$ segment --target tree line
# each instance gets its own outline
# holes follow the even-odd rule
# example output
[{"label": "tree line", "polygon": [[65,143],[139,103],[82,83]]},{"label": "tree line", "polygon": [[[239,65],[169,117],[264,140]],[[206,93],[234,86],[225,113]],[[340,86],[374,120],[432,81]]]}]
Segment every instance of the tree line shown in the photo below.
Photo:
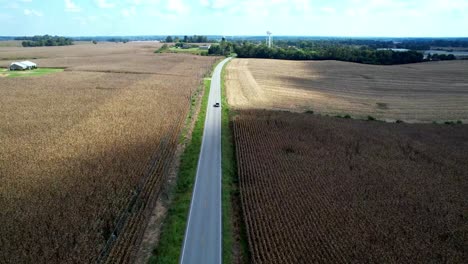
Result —
[{"label": "tree line", "polygon": [[60,46],[73,45],[73,40],[69,38],[57,36],[44,35],[44,36],[22,37],[18,37],[14,39],[17,40],[23,40],[22,42],[22,46],[24,47],[28,47],[49,46]]},{"label": "tree line", "polygon": [[452,54],[428,54],[427,56],[427,60],[437,61],[450,60],[456,60],[456,57]]},{"label": "tree line", "polygon": [[282,39],[274,41],[276,46],[283,47],[294,46],[303,48],[306,47],[321,46],[340,45],[357,46],[359,47],[364,46],[375,49],[384,48],[411,49],[409,50],[429,50],[435,47],[444,48],[456,47],[461,48],[468,48],[468,38],[438,39],[430,39],[424,38],[416,39],[412,38],[406,39],[387,40],[381,39],[357,39],[353,38],[349,39],[345,39],[341,38],[324,40],[308,40],[297,38],[299,39],[290,39],[288,40]]},{"label": "tree line", "polygon": [[170,43],[174,42],[179,43],[177,42],[184,43],[205,43],[209,42],[207,36],[202,36],[194,35],[192,36],[185,36],[182,38],[175,36],[176,37],[168,36],[166,37],[165,42]]},{"label": "tree line", "polygon": [[276,59],[299,60],[335,60],[369,64],[384,65],[388,65],[412,63],[423,62],[424,56],[421,52],[413,51],[399,52],[391,50],[377,50],[364,46],[360,47],[335,44],[329,45],[323,45],[323,43],[319,45],[294,47],[294,46],[284,47],[274,47],[270,48],[263,44],[259,45],[246,42],[240,44],[234,44],[233,48],[239,58],[263,58]]}]

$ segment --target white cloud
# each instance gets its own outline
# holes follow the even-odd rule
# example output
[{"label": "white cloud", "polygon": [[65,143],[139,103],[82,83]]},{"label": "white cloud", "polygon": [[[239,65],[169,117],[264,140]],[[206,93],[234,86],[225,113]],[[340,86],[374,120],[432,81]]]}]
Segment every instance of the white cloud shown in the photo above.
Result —
[{"label": "white cloud", "polygon": [[43,15],[43,13],[39,11],[37,11],[33,9],[24,9],[24,15],[28,16],[32,16],[32,15],[40,17],[44,16]]},{"label": "white cloud", "polygon": [[336,13],[336,9],[332,7],[323,7],[319,9],[321,10],[321,11],[325,13],[331,14],[335,14]]},{"label": "white cloud", "polygon": [[74,17],[73,20],[74,20],[81,24],[81,25],[85,25],[92,24],[98,20],[98,17],[94,16],[77,16],[79,17]]},{"label": "white cloud", "polygon": [[134,5],[152,5],[159,4],[160,2],[160,0],[128,0],[126,1]]},{"label": "white cloud", "polygon": [[182,0],[168,0],[167,5],[167,9],[170,11],[172,11],[179,14],[185,14],[189,12],[190,10],[189,6],[185,4],[184,4]]},{"label": "white cloud", "polygon": [[137,14],[136,9],[134,6],[126,9],[122,9],[121,12],[121,13],[124,17],[128,17],[135,16]]},{"label": "white cloud", "polygon": [[98,7],[103,8],[114,8],[115,6],[115,4],[113,3],[108,3],[107,0],[95,0],[95,1],[98,6]]},{"label": "white cloud", "polygon": [[65,11],[70,12],[80,12],[81,10],[81,8],[75,4],[75,3],[71,1],[73,0],[64,0],[65,2]]},{"label": "white cloud", "polygon": [[177,20],[179,16],[177,14],[169,13],[164,13],[158,10],[153,10],[149,9],[151,10],[145,10],[146,15],[153,17],[155,17],[162,20]]}]

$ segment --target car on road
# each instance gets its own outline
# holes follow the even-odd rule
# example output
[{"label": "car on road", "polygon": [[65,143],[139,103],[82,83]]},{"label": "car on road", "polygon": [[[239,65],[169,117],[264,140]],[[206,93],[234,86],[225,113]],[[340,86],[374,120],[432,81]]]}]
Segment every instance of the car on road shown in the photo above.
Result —
[{"label": "car on road", "polygon": [[217,102],[212,106],[217,107],[219,107],[221,105]]}]

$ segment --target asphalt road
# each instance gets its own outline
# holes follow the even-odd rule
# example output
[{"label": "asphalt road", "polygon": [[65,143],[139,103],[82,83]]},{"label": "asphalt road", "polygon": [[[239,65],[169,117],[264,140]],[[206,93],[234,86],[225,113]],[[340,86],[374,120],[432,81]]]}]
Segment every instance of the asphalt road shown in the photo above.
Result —
[{"label": "asphalt road", "polygon": [[180,263],[185,264],[218,264],[222,262],[222,239],[221,232],[222,228],[221,201],[221,107],[212,107],[217,102],[221,103],[221,72],[223,65],[230,59],[228,58],[218,64],[213,73],[209,97],[201,150],[198,165],[195,184],[194,188],[182,252],[181,256]]}]

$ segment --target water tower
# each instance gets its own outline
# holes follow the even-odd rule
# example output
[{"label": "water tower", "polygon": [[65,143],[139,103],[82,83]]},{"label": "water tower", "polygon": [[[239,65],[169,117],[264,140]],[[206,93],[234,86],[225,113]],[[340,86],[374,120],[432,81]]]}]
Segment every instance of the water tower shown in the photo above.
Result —
[{"label": "water tower", "polygon": [[268,31],[267,32],[268,37],[267,44],[270,49],[272,45],[272,32]]}]

